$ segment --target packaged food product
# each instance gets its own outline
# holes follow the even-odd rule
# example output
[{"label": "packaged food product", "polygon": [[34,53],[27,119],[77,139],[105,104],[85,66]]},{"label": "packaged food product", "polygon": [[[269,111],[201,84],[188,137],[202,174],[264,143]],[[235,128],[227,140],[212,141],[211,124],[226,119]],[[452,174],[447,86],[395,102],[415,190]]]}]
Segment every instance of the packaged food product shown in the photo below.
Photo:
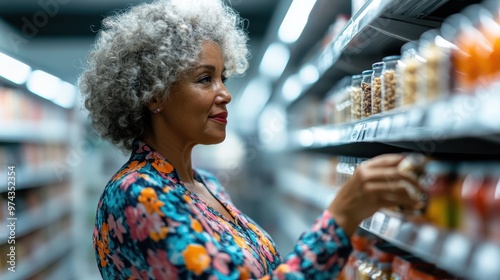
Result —
[{"label": "packaged food product", "polygon": [[402,256],[395,256],[392,265],[392,269],[391,280],[401,280],[412,279],[407,277],[408,273],[411,268],[431,269],[435,267],[431,264],[427,263],[422,260],[421,259],[411,255],[404,255]]},{"label": "packaged food product", "polygon": [[391,110],[397,107],[397,101],[398,99],[396,93],[397,84],[396,73],[396,67],[401,57],[399,56],[390,56],[382,58],[384,64],[382,72],[382,107],[381,111],[383,112]]},{"label": "packaged food product", "polygon": [[371,75],[372,77],[373,70],[366,70],[362,72],[362,78],[361,87],[363,92],[362,95],[362,118],[365,118],[371,116],[372,112],[372,100],[371,79]]},{"label": "packaged food product", "polygon": [[491,184],[491,186],[488,190],[488,194],[486,196],[488,200],[487,204],[489,216],[488,227],[488,239],[496,243],[500,244],[500,163],[492,164],[487,174],[488,180]]},{"label": "packaged food product", "polygon": [[[425,165],[429,158],[421,154],[414,153],[410,153],[399,163],[397,168],[399,172],[415,179],[416,181],[422,175]],[[421,201],[423,206],[425,202],[426,195],[418,190],[411,184],[405,182],[404,186],[406,187],[409,194],[411,196],[415,199]]]},{"label": "packaged food product", "polygon": [[450,85],[449,78],[450,66],[451,44],[444,43],[444,39],[439,35],[439,30],[433,29],[422,34],[419,43],[419,53],[424,62],[419,74],[422,78],[419,87],[420,95],[424,98],[426,103],[431,102],[435,100],[449,95]]},{"label": "packaged food product", "polygon": [[485,178],[484,169],[484,165],[474,164],[466,164],[468,171],[464,178],[461,192],[464,209],[461,225],[462,225],[461,230],[468,236],[472,238],[480,238],[484,237],[486,231],[485,220],[485,210],[486,208],[482,196],[484,190],[482,189]]},{"label": "packaged food product", "polygon": [[346,264],[343,269],[342,274],[345,279],[357,279],[358,275],[358,268],[364,261],[368,256],[367,252],[369,245],[369,241],[367,237],[359,234],[356,234],[351,237],[351,243],[353,247],[353,251],[349,257]]},{"label": "packaged food product", "polygon": [[334,97],[335,111],[334,124],[342,124],[351,120],[350,115],[351,117],[351,104],[350,91],[351,77],[347,76],[339,81],[336,87],[336,91]]},{"label": "packaged food product", "polygon": [[379,114],[382,110],[382,71],[384,66],[384,62],[377,62],[372,65],[372,71],[373,69],[371,80],[371,85],[372,111],[372,115]]},{"label": "packaged food product", "polygon": [[476,24],[482,35],[485,40],[485,44],[477,47],[483,47],[480,64],[484,67],[481,74],[481,80],[489,86],[497,77],[498,70],[500,70],[500,66],[497,61],[500,61],[500,18],[493,13],[497,12],[500,8],[499,2],[494,3],[491,1],[478,10],[479,15],[477,17],[478,21]]},{"label": "packaged food product", "polygon": [[449,209],[452,209],[450,199],[450,189],[453,167],[451,163],[435,161],[430,161],[425,164],[424,173],[419,180],[421,185],[427,193],[427,199],[424,214],[427,221],[441,228],[448,228],[452,227],[452,217]]},{"label": "packaged food product", "polygon": [[450,193],[451,191],[450,202],[450,228],[456,230],[462,228],[462,223],[465,219],[464,218],[464,202],[462,199],[462,188],[465,178],[468,174],[469,163],[461,163],[457,165],[455,178],[452,183]]},{"label": "packaged food product", "polygon": [[401,49],[402,56],[401,58],[401,62],[398,66],[397,70],[399,73],[398,75],[401,79],[398,83],[400,93],[398,95],[402,100],[398,103],[403,107],[411,105],[418,103],[420,99],[418,95],[418,83],[420,78],[418,75],[418,69],[422,63],[422,59],[418,56],[417,52],[418,48],[418,43],[414,40],[403,45]]},{"label": "packaged food product", "polygon": [[[466,52],[470,55],[469,59],[472,65],[467,65],[466,72],[464,78],[466,79],[465,83],[470,86],[468,89],[472,94],[477,87],[488,87],[490,82],[489,78],[491,75],[493,64],[497,64],[498,62],[489,61],[493,51],[493,47],[487,38],[485,33],[492,33],[491,35],[495,36],[495,22],[491,13],[481,5],[478,4],[469,6],[462,12],[469,21],[460,27],[464,27],[463,36],[459,35],[457,41],[460,45],[465,47]],[[471,42],[464,42],[468,36]],[[469,24],[473,26],[468,26]]]},{"label": "packaged food product", "polygon": [[351,120],[360,120],[362,116],[362,91],[361,86],[362,76],[361,74],[359,75],[353,75],[351,78],[351,87],[350,91],[351,105]]},{"label": "packaged food product", "polygon": [[375,272],[376,267],[378,263],[378,262],[375,258],[371,257],[366,260],[364,265],[360,265],[358,272],[358,280],[369,280],[371,279],[371,275]]},{"label": "packaged food product", "polygon": [[373,275],[371,276],[371,280],[389,280],[391,279],[392,267],[392,263],[378,263],[376,268],[374,271]]}]

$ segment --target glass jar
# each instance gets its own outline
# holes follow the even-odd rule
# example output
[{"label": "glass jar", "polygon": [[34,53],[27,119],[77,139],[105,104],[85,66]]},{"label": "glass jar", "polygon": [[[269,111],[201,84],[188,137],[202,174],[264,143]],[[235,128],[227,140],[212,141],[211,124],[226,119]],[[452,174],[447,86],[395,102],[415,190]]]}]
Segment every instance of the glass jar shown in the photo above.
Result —
[{"label": "glass jar", "polygon": [[[449,87],[450,57],[451,49],[450,45],[444,43],[442,38],[437,30],[429,30],[420,36],[419,53],[425,62],[420,69],[419,75],[421,76],[419,88],[421,95],[425,100],[425,104],[445,96],[449,95]],[[440,42],[438,46],[435,41]]]},{"label": "glass jar", "polygon": [[362,75],[360,74],[358,75],[353,75],[351,78],[351,87],[350,91],[351,105],[351,118],[353,121],[356,120],[360,120],[362,116],[362,91],[361,87]]},{"label": "glass jar", "polygon": [[397,84],[396,73],[396,67],[401,57],[399,56],[389,56],[382,59],[384,64],[382,72],[382,112],[388,111],[397,108],[397,101],[396,88]]},{"label": "glass jar", "polygon": [[382,110],[382,71],[384,66],[384,62],[377,62],[372,65],[372,71],[373,69],[371,80],[371,86],[372,94],[371,92],[372,102],[372,115],[379,114]]},{"label": "glass jar", "polygon": [[362,72],[361,90],[362,88],[362,118],[365,118],[371,116],[372,112],[372,107],[371,109],[372,101],[371,78],[373,71],[374,70],[366,70]]},{"label": "glass jar", "polygon": [[401,49],[402,56],[401,59],[401,63],[398,68],[400,80],[398,84],[400,87],[400,92],[399,96],[401,99],[399,103],[402,107],[413,105],[418,103],[420,99],[418,95],[418,82],[420,77],[418,75],[418,69],[420,66],[422,61],[419,57],[417,53],[418,47],[418,42],[412,41],[403,45]]}]

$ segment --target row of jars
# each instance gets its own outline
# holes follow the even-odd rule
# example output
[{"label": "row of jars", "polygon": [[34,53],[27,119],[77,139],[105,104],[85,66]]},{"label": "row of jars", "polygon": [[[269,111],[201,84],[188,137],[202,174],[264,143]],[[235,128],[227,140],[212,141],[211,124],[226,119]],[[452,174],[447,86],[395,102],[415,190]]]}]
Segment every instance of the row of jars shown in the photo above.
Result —
[{"label": "row of jars", "polygon": [[325,104],[325,122],[338,124],[362,119],[383,112],[414,105],[425,105],[438,99],[454,94],[473,94],[477,88],[487,88],[494,82],[500,80],[500,6],[498,2],[491,1],[484,4],[468,6],[462,13],[453,15],[446,19],[440,29],[430,30],[422,34],[419,40],[406,43],[402,46],[400,55],[389,56],[373,64],[371,68],[364,71],[360,74],[347,77],[339,82],[327,96]]}]

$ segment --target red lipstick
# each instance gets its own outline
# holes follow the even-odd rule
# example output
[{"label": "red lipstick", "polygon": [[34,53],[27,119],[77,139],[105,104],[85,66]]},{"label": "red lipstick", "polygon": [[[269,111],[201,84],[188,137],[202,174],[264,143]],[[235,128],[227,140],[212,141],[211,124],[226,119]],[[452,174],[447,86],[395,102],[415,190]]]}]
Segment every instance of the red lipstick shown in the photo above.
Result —
[{"label": "red lipstick", "polygon": [[218,122],[226,124],[227,123],[227,119],[228,113],[226,112],[222,112],[220,113],[219,113],[215,115],[210,116],[210,118]]}]

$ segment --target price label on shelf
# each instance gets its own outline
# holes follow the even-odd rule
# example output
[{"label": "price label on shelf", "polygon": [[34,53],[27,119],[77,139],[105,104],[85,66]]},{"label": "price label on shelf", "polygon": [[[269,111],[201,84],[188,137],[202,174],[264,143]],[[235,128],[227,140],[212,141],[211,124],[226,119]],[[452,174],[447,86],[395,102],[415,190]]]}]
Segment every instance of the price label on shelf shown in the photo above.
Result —
[{"label": "price label on shelf", "polygon": [[391,126],[390,133],[391,138],[402,138],[404,135],[405,131],[408,121],[408,117],[407,115],[403,113],[403,114],[394,115]]},{"label": "price label on shelf", "polygon": [[353,129],[352,134],[351,132],[351,137],[350,141],[353,142],[359,141],[362,140],[363,137],[362,136],[363,132],[364,124],[356,124]]},{"label": "price label on shelf", "polygon": [[390,117],[384,117],[386,118],[382,118],[378,123],[377,129],[376,132],[376,138],[379,140],[383,140],[388,138],[391,126],[391,122],[392,122]]},{"label": "price label on shelf", "polygon": [[375,139],[378,122],[379,121],[374,121],[367,123],[364,127],[364,135],[363,140],[366,141],[372,141]]}]

